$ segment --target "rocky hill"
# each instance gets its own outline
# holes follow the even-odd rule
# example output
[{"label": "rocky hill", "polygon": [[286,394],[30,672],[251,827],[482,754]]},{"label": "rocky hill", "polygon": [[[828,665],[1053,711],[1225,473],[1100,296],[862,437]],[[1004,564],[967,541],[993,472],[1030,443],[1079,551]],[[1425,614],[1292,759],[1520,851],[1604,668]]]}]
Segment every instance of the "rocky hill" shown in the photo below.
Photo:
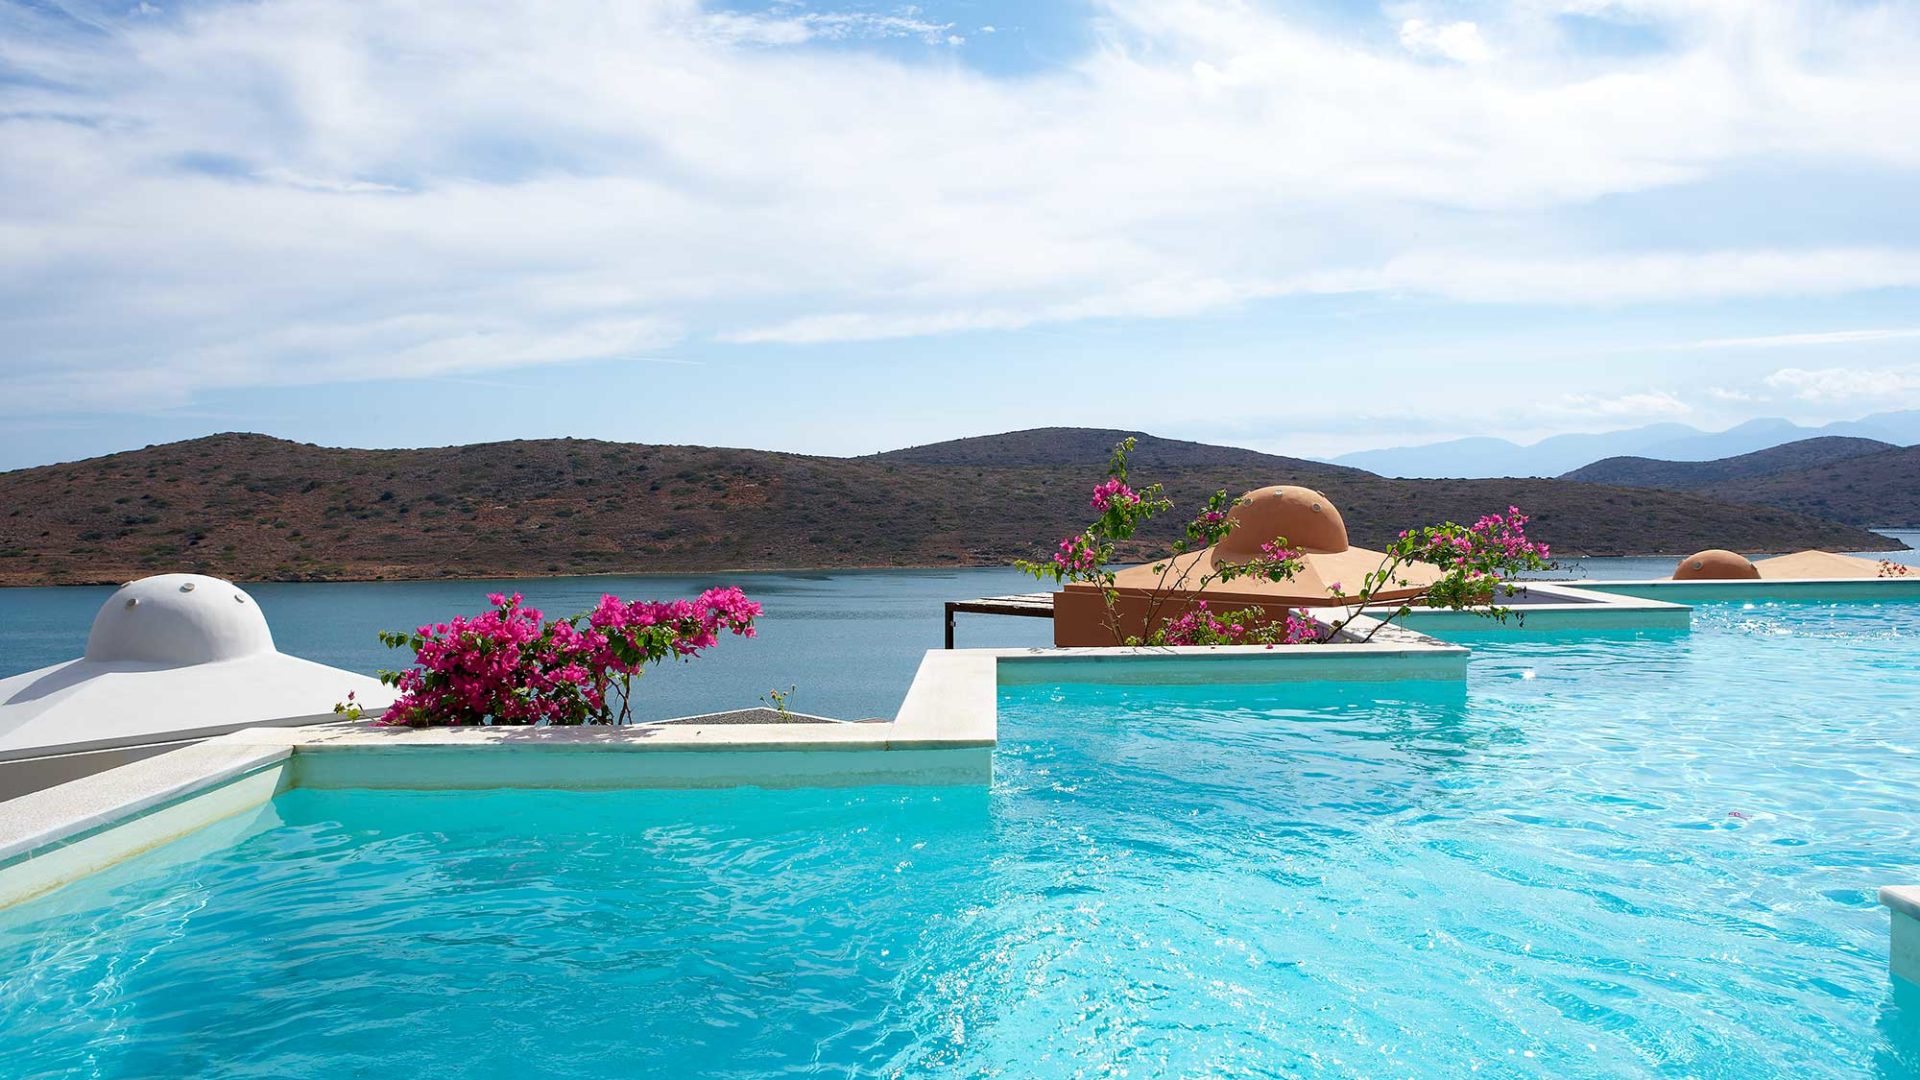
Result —
[{"label": "rocky hill", "polygon": [[1920,527],[1920,447],[1903,448],[1867,439],[1822,436],[1748,454],[1707,462],[1668,461],[1627,457],[1608,459],[1566,474],[1566,480],[1694,492],[1722,500],[1784,509],[1863,527]]},{"label": "rocky hill", "polygon": [[1564,479],[1624,486],[1662,488],[1672,490],[1708,490],[1731,481],[1783,474],[1898,448],[1892,444],[1873,439],[1827,436],[1800,440],[1746,454],[1709,461],[1678,461],[1632,456],[1610,457],[1564,474]]},{"label": "rocky hill", "polygon": [[1920,527],[1920,446],[1892,449],[1797,470],[1726,481],[1704,489],[1715,496],[1772,506],[1866,527]]},{"label": "rocky hill", "polygon": [[[0,584],[111,582],[163,570],[195,570],[246,581],[504,576],[711,569],[999,564],[1040,551],[1087,520],[1086,496],[1117,433],[1067,431],[1054,438],[1038,432],[851,459],[720,448],[545,440],[414,450],[333,449],[247,434],[224,434],[76,462],[0,473]],[[1893,544],[1859,529],[1784,510],[1757,510],[1701,496],[1553,480],[1401,481],[1330,466],[1198,444],[1156,440],[1142,445],[1141,479],[1161,479],[1184,508],[1217,487],[1237,491],[1285,481],[1317,486],[1342,509],[1356,543],[1378,546],[1406,525],[1477,515],[1515,502],[1535,513],[1537,534],[1567,554],[1677,554],[1715,545],[1750,550],[1887,548]],[[1165,544],[1163,533],[1130,554],[1145,558]]]},{"label": "rocky hill", "polygon": [[1072,428],[1041,428],[961,439],[885,452],[860,459],[898,464],[986,467],[1066,467],[1103,470],[1116,444],[1129,436],[1137,439],[1131,462],[1141,470],[1205,467],[1223,467],[1276,470],[1297,477],[1363,477],[1372,475],[1360,469],[1309,460],[1271,455],[1247,449],[1163,438],[1147,434],[1110,429]]}]

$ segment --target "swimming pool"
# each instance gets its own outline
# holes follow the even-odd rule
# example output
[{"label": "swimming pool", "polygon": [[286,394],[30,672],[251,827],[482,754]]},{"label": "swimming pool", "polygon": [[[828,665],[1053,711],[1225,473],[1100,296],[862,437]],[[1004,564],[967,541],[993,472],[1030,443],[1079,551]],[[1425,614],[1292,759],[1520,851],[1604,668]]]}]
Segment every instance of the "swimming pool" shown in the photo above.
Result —
[{"label": "swimming pool", "polygon": [[1690,632],[1491,636],[1476,643],[1467,682],[1115,687],[1040,684],[1003,687],[993,788],[569,792],[289,791],[262,820],[229,822],[0,915],[0,1073],[66,1075],[1050,1076],[1321,1073],[1352,1076],[1902,1074],[1920,1066],[1920,1026],[1885,971],[1886,923],[1875,886],[1920,879],[1920,604],[1701,605]]}]

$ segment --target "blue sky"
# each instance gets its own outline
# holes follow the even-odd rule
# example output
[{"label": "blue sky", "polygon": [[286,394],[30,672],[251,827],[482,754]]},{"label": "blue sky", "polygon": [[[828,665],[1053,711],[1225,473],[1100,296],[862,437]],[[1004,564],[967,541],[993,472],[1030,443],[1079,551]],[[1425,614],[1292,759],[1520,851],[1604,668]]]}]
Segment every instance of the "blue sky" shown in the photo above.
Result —
[{"label": "blue sky", "polygon": [[171,3],[0,0],[0,468],[37,464],[229,429],[342,445],[405,446],[558,435],[852,453],[1046,423],[1120,426],[1312,455],[1472,433],[1527,438],[1672,420],[1718,429],[1760,415],[1819,422],[1920,403],[1920,4],[1840,0],[1565,0],[1356,2],[698,3],[693,0],[187,0]]}]

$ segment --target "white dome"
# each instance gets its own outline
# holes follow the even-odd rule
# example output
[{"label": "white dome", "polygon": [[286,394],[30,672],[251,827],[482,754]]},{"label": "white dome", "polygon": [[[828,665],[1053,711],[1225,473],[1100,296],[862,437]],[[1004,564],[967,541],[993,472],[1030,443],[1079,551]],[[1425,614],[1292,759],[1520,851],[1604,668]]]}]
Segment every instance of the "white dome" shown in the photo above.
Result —
[{"label": "white dome", "polygon": [[131,661],[183,665],[229,660],[275,652],[267,622],[252,598],[230,582],[202,575],[174,573],[145,578],[122,585],[103,606],[93,622],[85,655],[92,662]]}]

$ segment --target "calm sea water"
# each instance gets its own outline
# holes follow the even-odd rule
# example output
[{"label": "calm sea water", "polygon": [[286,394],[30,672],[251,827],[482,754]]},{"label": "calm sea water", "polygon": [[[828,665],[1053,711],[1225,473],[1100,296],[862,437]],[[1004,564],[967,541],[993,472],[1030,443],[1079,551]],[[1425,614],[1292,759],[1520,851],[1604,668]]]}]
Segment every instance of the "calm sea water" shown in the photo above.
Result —
[{"label": "calm sea water", "polygon": [[1467,683],[1185,687],[1020,686],[1003,692],[995,784],[988,789],[567,793],[290,792],[264,820],[164,849],[0,917],[0,1076],[946,1077],[1465,1076],[1640,1077],[1909,1076],[1920,1063],[1920,1004],[1890,984],[1876,885],[1920,880],[1920,605],[1703,605],[1692,631],[1479,642]]},{"label": "calm sea water", "polygon": [[[791,708],[848,719],[893,715],[924,652],[942,645],[944,601],[1039,589],[1033,580],[1003,567],[982,569],[668,575],[448,582],[260,583],[245,586],[261,605],[281,651],[363,673],[401,666],[408,656],[385,649],[375,637],[379,629],[405,629],[484,609],[489,591],[520,592],[549,615],[587,610],[605,592],[632,599],[688,597],[716,584],[737,584],[767,607],[759,638],[731,640],[690,664],[663,665],[646,675],[635,714],[645,719],[756,705],[770,689],[794,689]],[[81,654],[93,617],[110,588],[0,589],[0,677],[47,666]],[[957,640],[961,646],[1016,647],[1051,644],[1051,625],[1044,620],[962,615]],[[1593,559],[1569,563],[1556,577],[1643,578],[1671,573],[1672,559]],[[1893,534],[1920,548],[1920,533]],[[1920,563],[1920,551],[1906,551],[1894,557]]]},{"label": "calm sea water", "polygon": [[[737,584],[767,609],[754,639],[725,638],[716,648],[689,663],[671,663],[649,670],[637,691],[636,714],[643,720],[753,705],[771,690],[794,689],[788,705],[798,711],[850,719],[893,715],[925,651],[942,647],[944,601],[1038,589],[1033,580],[1008,569],[970,569],[557,578],[495,581],[332,583],[258,583],[245,586],[262,607],[280,651],[359,672],[404,666],[411,654],[386,649],[375,637],[379,629],[404,629],[484,609],[488,592],[517,592],[550,616],[584,611],[608,592],[628,598],[687,598],[717,584]],[[35,669],[81,654],[92,619],[110,588],[0,589],[0,675]],[[962,617],[959,644],[981,646],[1051,645],[1051,624],[1045,620]]]}]

